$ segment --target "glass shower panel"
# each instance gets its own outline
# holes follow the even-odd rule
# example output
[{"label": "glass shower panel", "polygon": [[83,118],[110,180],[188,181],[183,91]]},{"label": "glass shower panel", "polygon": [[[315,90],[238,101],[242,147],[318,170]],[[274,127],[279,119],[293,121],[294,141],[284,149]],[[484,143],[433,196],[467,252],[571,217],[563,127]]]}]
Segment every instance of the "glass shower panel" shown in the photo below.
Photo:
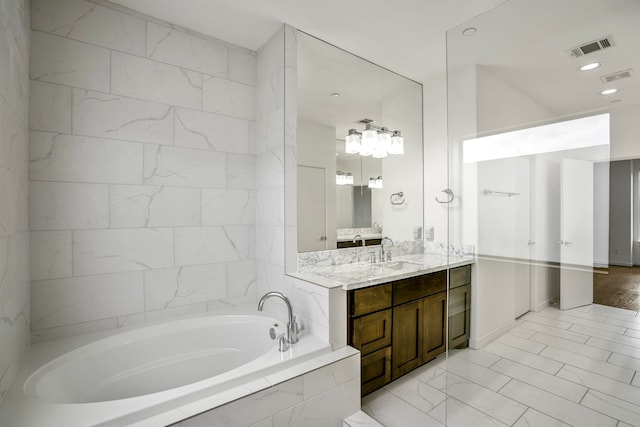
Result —
[{"label": "glass shower panel", "polygon": [[[447,32],[447,96],[448,186],[456,197],[447,207],[448,226],[447,243],[450,268],[448,289],[449,307],[449,342],[444,379],[439,380],[446,396],[443,419],[445,425],[473,425],[481,419],[492,419],[511,426],[525,413],[527,403],[518,397],[517,381],[504,389],[492,380],[510,380],[502,367],[512,364],[527,365],[526,338],[538,333],[522,324],[536,311],[555,318],[562,310],[592,304],[594,266],[608,265],[609,227],[609,162],[611,154],[625,143],[612,137],[624,133],[625,120],[640,97],[636,86],[609,99],[599,93],[606,85],[601,77],[623,66],[627,45],[633,43],[631,24],[624,16],[633,6],[629,0],[598,1],[594,0],[509,0]],[[469,308],[469,341],[455,341],[460,330],[459,314],[462,300],[457,289],[455,265],[460,254],[473,253]],[[571,48],[612,33],[618,46],[584,53]],[[599,71],[581,72],[578,68],[589,61],[603,64]]]}]

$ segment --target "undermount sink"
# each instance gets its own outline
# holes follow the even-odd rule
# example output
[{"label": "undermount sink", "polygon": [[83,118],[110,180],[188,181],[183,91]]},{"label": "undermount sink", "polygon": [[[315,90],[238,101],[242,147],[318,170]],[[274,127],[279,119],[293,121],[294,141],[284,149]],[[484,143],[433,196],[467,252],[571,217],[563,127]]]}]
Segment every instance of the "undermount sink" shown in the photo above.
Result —
[{"label": "undermount sink", "polygon": [[414,263],[405,261],[389,261],[387,262],[378,264],[380,267],[395,270],[411,269],[415,269],[418,268],[419,264]]}]

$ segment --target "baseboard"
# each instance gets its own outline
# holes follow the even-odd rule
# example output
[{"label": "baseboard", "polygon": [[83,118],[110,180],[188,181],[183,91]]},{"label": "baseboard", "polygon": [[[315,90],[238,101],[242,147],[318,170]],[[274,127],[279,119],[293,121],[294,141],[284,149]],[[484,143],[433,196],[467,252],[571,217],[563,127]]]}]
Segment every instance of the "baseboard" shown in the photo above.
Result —
[{"label": "baseboard", "polygon": [[515,319],[485,335],[479,338],[471,337],[469,341],[469,346],[473,349],[479,349],[483,347],[504,334],[517,325]]}]

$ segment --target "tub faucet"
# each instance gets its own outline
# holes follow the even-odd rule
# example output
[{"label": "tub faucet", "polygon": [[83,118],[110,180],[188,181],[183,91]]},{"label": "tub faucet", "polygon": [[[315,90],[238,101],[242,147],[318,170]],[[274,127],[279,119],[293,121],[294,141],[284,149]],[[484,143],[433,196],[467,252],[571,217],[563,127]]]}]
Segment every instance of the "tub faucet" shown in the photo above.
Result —
[{"label": "tub faucet", "polygon": [[394,244],[393,240],[391,238],[387,237],[383,237],[381,241],[380,260],[380,262],[389,261],[391,260],[391,256],[390,252],[386,252],[386,259],[385,256],[385,242],[389,242],[392,247]]},{"label": "tub faucet", "polygon": [[355,242],[359,239],[361,240],[361,244],[364,248],[365,244],[365,240],[360,234],[356,234],[353,239],[352,243],[357,243]]},{"label": "tub faucet", "polygon": [[283,293],[279,292],[272,291],[267,293],[260,298],[258,305],[258,311],[262,311],[265,302],[268,298],[272,297],[276,297],[282,299],[286,303],[288,311],[287,338],[287,342],[291,344],[298,342],[298,325],[295,317],[293,314],[292,308],[289,300]]}]

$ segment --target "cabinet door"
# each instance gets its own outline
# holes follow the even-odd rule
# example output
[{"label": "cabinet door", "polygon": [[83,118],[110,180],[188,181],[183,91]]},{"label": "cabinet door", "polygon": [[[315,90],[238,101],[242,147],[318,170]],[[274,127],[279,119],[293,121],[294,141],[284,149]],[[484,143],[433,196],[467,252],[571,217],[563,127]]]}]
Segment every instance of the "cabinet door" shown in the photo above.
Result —
[{"label": "cabinet door", "polygon": [[442,292],[425,298],[422,301],[424,305],[423,312],[423,342],[422,363],[425,363],[435,358],[439,355],[445,352],[446,348],[447,331],[446,330],[447,321],[446,317],[447,313],[447,301],[446,292]]},{"label": "cabinet door", "polygon": [[468,345],[470,322],[470,308],[471,288],[470,284],[449,290],[449,348],[464,347]]},{"label": "cabinet door", "polygon": [[385,347],[361,358],[361,392],[362,396],[366,395],[379,388],[391,381],[391,347]]},{"label": "cabinet door", "polygon": [[421,357],[423,349],[422,331],[423,327],[422,316],[423,307],[422,300],[412,302],[393,307],[393,330],[392,375],[393,379],[397,378],[407,372],[419,366],[422,362]]},{"label": "cabinet door", "polygon": [[359,350],[364,355],[391,344],[391,331],[392,309],[385,310],[353,319],[352,333],[351,342],[352,346]]}]

